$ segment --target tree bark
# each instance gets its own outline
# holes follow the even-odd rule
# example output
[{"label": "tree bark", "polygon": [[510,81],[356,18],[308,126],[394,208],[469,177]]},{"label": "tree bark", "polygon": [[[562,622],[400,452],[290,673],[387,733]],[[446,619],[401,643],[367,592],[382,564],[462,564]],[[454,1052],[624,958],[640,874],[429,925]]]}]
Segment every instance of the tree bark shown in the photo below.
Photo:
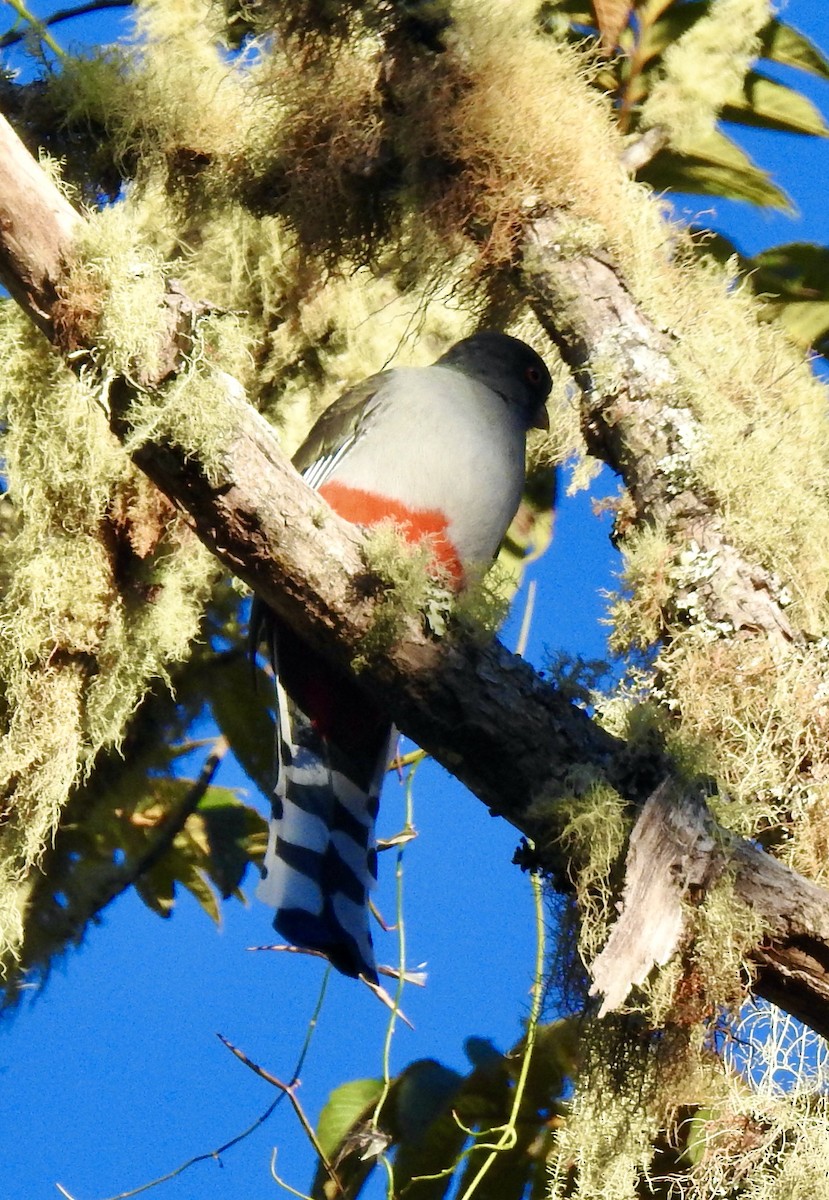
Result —
[{"label": "tree bark", "polygon": [[[800,878],[792,891],[793,872],[748,840],[738,838],[715,824],[699,793],[666,779],[646,801],[629,840],[621,913],[604,948],[590,966],[593,983],[591,994],[603,996],[600,1016],[619,1007],[633,986],[644,981],[653,966],[666,963],[692,934],[691,910],[726,870],[731,875],[735,896],[761,918],[770,936],[755,947],[751,957],[756,991],[804,1021],[824,1036],[829,1036],[829,909],[826,891]],[[808,976],[808,1001],[801,987]],[[781,943],[787,946],[782,960],[778,949]]]},{"label": "tree bark", "polygon": [[81,219],[57,187],[34,160],[6,121],[0,116],[0,161],[2,172],[0,183],[0,236],[2,240],[0,259],[0,281],[50,339],[54,335],[52,312],[57,296],[55,288],[64,264],[64,257],[82,223]]},{"label": "tree bark", "polygon": [[[602,729],[496,641],[485,646],[451,637],[439,642],[429,637],[413,619],[391,647],[375,656],[359,676],[366,689],[385,703],[395,722],[463,782],[496,814],[504,817],[535,843],[535,862],[566,883],[566,868],[556,844],[555,801],[574,792],[574,780],[605,780],[633,805],[640,806],[667,778],[671,792],[682,788],[662,751],[634,751]],[[307,639],[344,664],[359,653],[383,590],[364,565],[360,531],[338,519],[295,473],[266,422],[229,387],[226,402],[227,439],[221,481],[211,483],[198,463],[171,444],[146,443],[132,454],[139,467],[189,516],[204,543]],[[723,863],[735,871],[738,893],[758,914],[769,933],[753,954],[758,969],[757,988],[822,1032],[829,1032],[829,895],[753,846],[716,827],[699,793],[692,804],[705,828],[723,850]],[[80,222],[0,117],[0,274],[26,312],[54,340],[52,312],[61,270]],[[580,339],[586,363],[602,307],[619,328],[632,321],[627,338],[658,357],[659,337],[632,314],[621,296],[597,297],[591,268],[580,271],[578,290],[555,320],[572,328],[571,361],[576,364]],[[639,470],[641,503],[659,503],[658,465],[653,452],[628,456],[631,471]],[[760,627],[784,638],[792,637],[769,589],[762,587]],[[534,273],[537,309],[549,320],[555,288],[541,269]],[[114,427],[121,433],[132,384],[120,379],[112,392]],[[620,421],[627,420],[625,407],[648,403],[644,378],[620,408]],[[540,226],[533,235],[543,253],[549,232]],[[166,363],[174,362],[175,330],[171,330]],[[738,579],[745,584],[752,571],[739,560]],[[627,454],[621,436],[616,454]]]},{"label": "tree bark", "polygon": [[[679,546],[696,546],[707,564],[706,577],[693,579],[694,604],[711,628],[762,633],[782,645],[798,640],[803,633],[793,629],[781,602],[781,585],[761,565],[748,561],[728,536],[722,516],[685,478],[678,491],[676,468],[688,459],[688,445],[702,440],[702,431],[691,409],[674,398],[667,405],[664,394],[682,394],[669,353],[669,335],[657,329],[636,303],[611,261],[589,254],[573,256],[562,252],[558,214],[548,213],[529,221],[524,232],[523,279],[537,316],[573,372],[582,392],[582,428],[590,451],[622,476],[634,505],[636,523],[663,524],[668,537]],[[668,617],[688,611],[683,588],[677,588],[668,605]],[[600,349],[604,377],[614,380],[611,387],[597,383],[589,369]]]}]

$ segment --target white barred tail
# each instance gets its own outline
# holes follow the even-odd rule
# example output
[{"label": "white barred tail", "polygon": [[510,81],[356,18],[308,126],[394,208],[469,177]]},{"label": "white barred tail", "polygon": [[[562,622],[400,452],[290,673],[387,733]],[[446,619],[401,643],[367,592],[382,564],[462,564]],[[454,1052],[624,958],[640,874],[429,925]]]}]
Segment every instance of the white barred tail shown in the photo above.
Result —
[{"label": "white barred tail", "polygon": [[377,976],[369,924],[368,896],[376,881],[376,848],[374,828],[379,792],[388,757],[388,740],[384,744],[368,789],[360,786],[349,777],[347,760],[321,736],[279,687],[279,772],[273,797],[267,850],[257,896],[275,909],[274,927],[293,944],[322,952],[342,972],[376,981]]}]

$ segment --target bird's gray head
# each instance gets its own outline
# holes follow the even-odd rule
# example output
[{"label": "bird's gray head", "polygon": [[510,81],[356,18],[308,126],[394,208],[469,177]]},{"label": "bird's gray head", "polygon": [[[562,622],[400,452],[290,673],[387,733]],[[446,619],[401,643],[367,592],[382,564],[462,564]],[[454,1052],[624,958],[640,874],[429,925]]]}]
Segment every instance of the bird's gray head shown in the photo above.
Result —
[{"label": "bird's gray head", "polygon": [[437,360],[436,364],[459,371],[468,377],[479,381],[502,396],[507,404],[516,407],[525,420],[527,428],[550,428],[545,403],[552,387],[550,372],[541,357],[528,345],[516,338],[495,331],[481,331],[458,342]]}]

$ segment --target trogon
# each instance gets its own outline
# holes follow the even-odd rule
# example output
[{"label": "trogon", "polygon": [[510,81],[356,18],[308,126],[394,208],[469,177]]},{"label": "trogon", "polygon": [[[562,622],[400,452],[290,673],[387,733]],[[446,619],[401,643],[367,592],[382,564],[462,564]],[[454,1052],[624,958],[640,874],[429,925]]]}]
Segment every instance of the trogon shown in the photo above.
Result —
[{"label": "trogon", "polygon": [[[391,519],[408,542],[427,541],[443,576],[460,590],[470,567],[492,561],[520,502],[525,474],[525,440],[530,427],[549,428],[545,402],[551,390],[551,376],[541,357],[526,344],[502,333],[481,331],[456,343],[430,367],[391,369],[372,376],[344,394],[319,418],[293,460],[298,470],[340,516],[363,527]],[[388,764],[392,731],[388,714],[370,700],[347,672],[330,664],[258,603],[250,620],[255,641],[265,626],[277,683],[277,771],[267,849],[257,896],[276,909],[274,928],[293,945],[321,952],[344,974],[377,980],[369,922],[368,895],[376,879],[375,819],[382,779]]]}]

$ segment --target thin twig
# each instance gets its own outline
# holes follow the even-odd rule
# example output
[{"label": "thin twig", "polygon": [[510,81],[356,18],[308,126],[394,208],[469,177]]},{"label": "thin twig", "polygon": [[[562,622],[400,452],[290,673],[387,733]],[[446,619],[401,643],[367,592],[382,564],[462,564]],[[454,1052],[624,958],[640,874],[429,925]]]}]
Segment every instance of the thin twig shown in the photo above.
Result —
[{"label": "thin twig", "polygon": [[418,836],[417,831],[413,829],[405,829],[390,838],[378,839],[377,844],[378,851],[384,851],[401,846],[413,840]]},{"label": "thin twig", "polygon": [[[285,1097],[281,1092],[260,1116],[242,1132],[214,1150],[204,1152],[189,1159],[171,1171],[138,1187],[107,1198],[107,1200],[127,1200],[177,1177],[193,1166],[200,1162],[211,1160],[221,1164],[221,1155],[247,1138],[266,1122]],[[316,1029],[330,977],[330,968],[324,974],[317,1001],[306,1031],[306,1035],[293,1072],[293,1080],[298,1079],[309,1051],[312,1038]],[[61,1184],[55,1184],[66,1200],[76,1200]]]},{"label": "thin twig", "polygon": [[[469,1200],[499,1153],[512,1148],[516,1144],[518,1116],[528,1076],[544,996],[544,964],[545,938],[542,885],[540,876],[536,873],[530,876],[533,889],[536,932],[536,951],[531,1009],[521,1066],[509,1118],[505,1124],[483,1130],[473,1128],[465,1124],[453,1108],[451,1115],[457,1127],[472,1140],[473,1144],[465,1148],[451,1165],[435,1173],[416,1176],[411,1183],[434,1182],[455,1175],[463,1163],[473,1155],[489,1150],[489,1155],[466,1190],[461,1200]],[[501,1134],[497,1143],[482,1142],[478,1139]]]},{"label": "thin twig", "polygon": [[[107,1198],[107,1200],[128,1200],[177,1177],[197,1163],[210,1160],[221,1163],[221,1155],[249,1136],[265,1122],[284,1098],[281,1093],[258,1119],[241,1133],[215,1149],[192,1157],[173,1170],[138,1187]],[[57,1189],[68,1200],[76,1200],[62,1185],[56,1184]]]},{"label": "thin twig", "polygon": [[[66,59],[66,53],[47,31],[48,20],[41,20],[31,13],[22,0],[5,0],[17,14],[19,18],[26,22],[30,28],[44,44],[46,44],[59,59]],[[18,41],[23,40],[28,34],[29,30],[19,31]]]},{"label": "thin twig", "polygon": [[530,877],[533,890],[536,932],[536,954],[533,985],[531,990],[532,1002],[524,1048],[524,1052],[509,1119],[498,1144],[490,1147],[490,1153],[459,1200],[470,1200],[481,1181],[491,1167],[500,1152],[512,1148],[517,1141],[516,1126],[529,1072],[544,997],[545,936],[542,883],[539,873],[532,873]]},{"label": "thin twig", "polygon": [[[383,1046],[383,1087],[374,1110],[371,1123],[376,1130],[379,1126],[380,1115],[391,1089],[391,1072],[390,1063],[391,1045],[398,1015],[409,1024],[402,1012],[400,1005],[405,984],[406,966],[406,938],[405,917],[403,909],[403,861],[405,841],[399,846],[396,862],[396,921],[398,933],[398,971],[397,984]],[[413,787],[414,777],[422,759],[418,759],[410,768],[405,787],[405,817],[404,832],[414,829],[413,816]],[[386,1156],[381,1154],[381,1160],[391,1179],[391,1169]]]},{"label": "thin twig", "polygon": [[294,1188],[279,1176],[276,1172],[276,1161],[278,1148],[274,1147],[271,1158],[270,1169],[271,1176],[278,1185],[291,1194],[299,1198],[299,1200],[313,1200],[308,1195]]},{"label": "thin twig", "polygon": [[164,857],[185,825],[188,818],[196,809],[208,790],[229,748],[228,742],[223,735],[213,741],[213,748],[205,760],[198,777],[181,801],[167,812],[156,826],[156,836],[145,852],[107,881],[98,892],[93,914],[98,913],[131,886],[143,875]]},{"label": "thin twig", "polygon": [[421,749],[417,749],[404,754],[395,756],[390,762],[388,770],[400,772],[404,767],[417,765],[426,758],[430,757],[427,752]]},{"label": "thin twig", "polygon": [[220,1033],[216,1033],[219,1040],[229,1049],[231,1053],[258,1076],[276,1088],[288,1098],[309,1140],[327,1173],[341,1195],[346,1194],[333,1166],[321,1147],[314,1130],[296,1094],[296,1088],[299,1082],[296,1078],[288,1085],[254,1062]]},{"label": "thin twig", "polygon": [[528,641],[533,618],[537,591],[537,580],[531,580],[528,585],[527,596],[515,652],[519,657],[524,657]]},{"label": "thin twig", "polygon": [[[281,943],[246,947],[250,951],[269,951],[315,957],[328,962],[327,955],[321,951],[305,947],[299,947],[289,943]],[[372,982],[361,975],[357,979],[379,998],[386,1007],[394,1008],[394,1000],[382,986]],[[426,975],[421,971],[406,971],[402,972],[404,981],[418,986],[425,986]],[[382,965],[377,968],[379,974],[399,980],[400,976],[399,968]],[[397,1008],[397,1015],[411,1028],[415,1028],[402,1010]]]}]

